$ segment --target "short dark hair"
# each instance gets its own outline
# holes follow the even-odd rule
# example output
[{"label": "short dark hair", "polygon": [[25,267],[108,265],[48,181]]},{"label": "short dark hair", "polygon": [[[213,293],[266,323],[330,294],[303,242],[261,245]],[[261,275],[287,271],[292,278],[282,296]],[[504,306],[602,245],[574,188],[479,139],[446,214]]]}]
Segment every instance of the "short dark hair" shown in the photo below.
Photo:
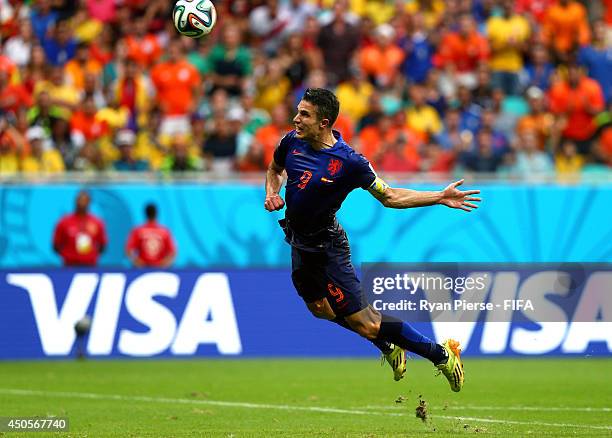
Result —
[{"label": "short dark hair", "polygon": [[150,220],[156,219],[157,215],[157,208],[155,204],[151,203],[150,203],[146,205],[145,210],[145,214],[147,219]]},{"label": "short dark hair", "polygon": [[316,106],[317,116],[321,119],[328,119],[330,122],[330,128],[334,124],[338,116],[340,103],[334,93],[326,89],[320,88],[308,88],[304,93],[302,100],[309,102]]}]

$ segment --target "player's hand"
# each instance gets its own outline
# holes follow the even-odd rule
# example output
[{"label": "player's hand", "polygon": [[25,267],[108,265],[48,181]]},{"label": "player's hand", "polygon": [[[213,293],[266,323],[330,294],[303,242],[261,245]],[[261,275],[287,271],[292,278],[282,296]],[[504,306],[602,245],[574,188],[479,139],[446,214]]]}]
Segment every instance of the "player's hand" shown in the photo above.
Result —
[{"label": "player's hand", "polygon": [[447,186],[442,192],[442,198],[439,203],[445,205],[451,208],[461,209],[468,212],[472,211],[474,209],[478,208],[478,206],[472,202],[480,202],[481,198],[470,196],[480,193],[480,190],[474,190],[462,191],[456,188],[463,183],[465,179],[462,179]]},{"label": "player's hand", "polygon": [[272,194],[274,195],[267,196],[265,200],[264,205],[265,209],[271,212],[274,211],[281,210],[285,205],[285,203],[281,196],[277,194]]}]

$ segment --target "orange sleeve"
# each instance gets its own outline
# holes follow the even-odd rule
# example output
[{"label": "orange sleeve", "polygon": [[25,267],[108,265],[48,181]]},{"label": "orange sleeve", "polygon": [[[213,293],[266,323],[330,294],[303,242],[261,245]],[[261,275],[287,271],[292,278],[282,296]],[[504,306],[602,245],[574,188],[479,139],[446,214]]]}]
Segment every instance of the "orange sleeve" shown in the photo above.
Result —
[{"label": "orange sleeve", "polygon": [[605,100],[601,86],[595,81],[591,81],[591,87],[589,87],[588,98],[590,106],[595,110],[600,112],[604,110],[605,104]]},{"label": "orange sleeve", "polygon": [[490,55],[490,48],[488,40],[484,37],[483,36],[479,36],[479,57],[478,57],[480,61],[485,61],[489,59]]},{"label": "orange sleeve", "polygon": [[545,15],[542,22],[542,26],[540,34],[543,43],[550,46],[551,41],[551,37],[553,30],[553,22],[552,15],[554,11],[554,7],[551,7]]},{"label": "orange sleeve", "polygon": [[552,87],[549,94],[549,99],[550,109],[552,113],[558,114],[566,111],[567,104],[566,103],[566,98],[565,94],[561,88],[557,85]]},{"label": "orange sleeve", "polygon": [[442,67],[449,63],[452,59],[452,40],[451,35],[447,34],[442,39],[441,43],[440,43],[438,52],[434,56],[434,64],[438,67]]},{"label": "orange sleeve", "polygon": [[579,45],[584,46],[589,44],[591,39],[591,32],[586,14],[585,6],[579,5],[580,16],[579,21],[578,35],[577,36]]}]

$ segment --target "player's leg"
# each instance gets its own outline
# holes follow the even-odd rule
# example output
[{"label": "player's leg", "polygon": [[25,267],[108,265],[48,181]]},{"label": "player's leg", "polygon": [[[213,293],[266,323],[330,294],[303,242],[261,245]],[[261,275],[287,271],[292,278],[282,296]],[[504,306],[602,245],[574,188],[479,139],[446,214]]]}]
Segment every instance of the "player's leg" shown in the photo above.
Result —
[{"label": "player's leg", "polygon": [[459,343],[453,340],[448,340],[442,345],[436,343],[422,334],[408,323],[388,315],[382,314],[369,305],[368,307],[356,313],[346,316],[345,319],[352,328],[361,335],[369,339],[378,339],[388,341],[428,359],[447,377],[453,391],[458,392],[464,384],[463,366],[460,357]]},{"label": "player's leg", "polygon": [[[333,245],[325,251],[326,257],[324,268],[324,275],[329,280],[326,286],[328,292],[327,301],[337,317],[332,321],[345,328],[357,332],[348,322],[345,317],[359,312],[368,307],[368,304],[362,293],[360,283],[350,259],[350,249],[345,232],[334,241]],[[380,351],[393,370],[395,381],[400,380],[404,376],[406,369],[406,356],[405,349],[385,339],[374,337],[369,339]]]},{"label": "player's leg", "polygon": [[[346,322],[343,317],[338,317],[332,309],[327,298],[329,292],[329,288],[326,280],[325,267],[327,256],[322,252],[309,252],[292,248],[292,279],[294,286],[299,294],[305,302],[310,312],[317,318],[329,320],[349,330],[354,331]],[[395,347],[385,340],[374,339],[370,341],[385,355],[389,355],[398,356]]]}]

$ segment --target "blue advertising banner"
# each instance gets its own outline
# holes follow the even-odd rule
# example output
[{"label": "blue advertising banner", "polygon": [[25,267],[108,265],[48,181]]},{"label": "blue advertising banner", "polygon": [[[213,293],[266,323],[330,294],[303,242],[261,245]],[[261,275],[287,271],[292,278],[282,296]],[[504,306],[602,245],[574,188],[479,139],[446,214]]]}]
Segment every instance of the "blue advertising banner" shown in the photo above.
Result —
[{"label": "blue advertising banner", "polygon": [[[182,270],[164,271],[130,270],[0,270],[0,359],[61,358],[73,356],[81,341],[76,335],[75,326],[86,314],[89,318],[89,334],[81,342],[87,355],[98,357],[291,356],[375,356],[377,351],[370,343],[334,324],[313,318],[293,289],[288,269],[251,269],[212,271]],[[609,294],[587,303],[598,307],[590,310],[596,317],[590,323],[572,313],[562,313],[551,322],[521,321],[522,308],[515,308],[507,321],[489,322],[471,322],[439,321],[414,323],[423,333],[438,340],[451,336],[460,339],[467,355],[609,355],[612,351],[612,331]],[[601,271],[585,269],[584,284],[601,280]],[[586,287],[577,293],[577,309],[588,291]]]},{"label": "blue advertising banner", "polygon": [[[367,192],[359,189],[350,194],[339,213],[340,221],[348,233],[355,263],[372,262],[612,262],[612,222],[609,214],[612,185],[587,186],[474,184],[466,183],[465,188],[481,188],[483,201],[481,208],[469,214],[440,206],[407,210],[386,209]],[[100,260],[100,266],[117,268],[129,266],[125,253],[125,243],[130,230],[144,220],[143,209],[147,202],[155,202],[159,206],[160,222],[171,229],[178,247],[175,267],[239,268],[288,267],[290,262],[289,251],[277,222],[283,212],[269,213],[263,209],[264,185],[230,184],[158,183],[91,184],[88,188],[92,195],[92,211],[106,223],[109,239],[108,247]],[[0,268],[51,267],[60,265],[60,260],[51,247],[53,228],[62,216],[73,211],[75,195],[82,186],[77,184],[38,185],[0,186]],[[428,190],[441,190],[441,185],[421,184],[410,188]]]}]

